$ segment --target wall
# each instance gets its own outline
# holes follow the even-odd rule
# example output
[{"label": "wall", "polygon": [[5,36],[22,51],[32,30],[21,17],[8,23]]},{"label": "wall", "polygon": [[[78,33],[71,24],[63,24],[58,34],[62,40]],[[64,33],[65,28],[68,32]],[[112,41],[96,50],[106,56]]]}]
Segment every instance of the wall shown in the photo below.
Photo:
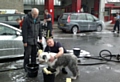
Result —
[{"label": "wall", "polygon": [[39,15],[41,19],[44,19],[44,5],[25,5],[24,8],[26,15],[28,11],[29,12],[30,12],[32,8],[38,8],[39,10]]},{"label": "wall", "polygon": [[55,8],[54,11],[54,15],[55,21],[57,21],[59,16],[63,13],[64,13],[64,9],[60,8],[62,7],[57,6],[53,7]]},{"label": "wall", "polygon": [[16,9],[21,12],[23,12],[24,8],[23,4],[23,0],[0,0],[0,9]]},{"label": "wall", "polygon": [[63,3],[61,7],[65,7],[71,4],[72,4],[72,0],[62,0],[64,1],[64,5]]},{"label": "wall", "polygon": [[91,13],[91,9],[94,8],[94,0],[89,0],[91,1],[87,0],[82,0],[82,5],[85,5],[86,8],[83,10],[89,13]]},{"label": "wall", "polygon": [[44,19],[44,5],[35,5],[37,6],[33,6],[31,7],[35,7],[39,9],[39,14],[41,19]]}]

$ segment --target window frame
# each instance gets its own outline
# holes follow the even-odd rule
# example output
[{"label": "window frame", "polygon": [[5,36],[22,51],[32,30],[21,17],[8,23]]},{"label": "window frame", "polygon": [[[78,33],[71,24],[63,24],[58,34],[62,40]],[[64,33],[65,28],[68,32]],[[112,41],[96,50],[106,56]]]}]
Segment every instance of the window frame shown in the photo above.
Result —
[{"label": "window frame", "polygon": [[[2,33],[0,33],[0,36],[5,35],[7,36],[12,35],[16,35],[16,30],[13,29],[8,27],[9,26],[0,25],[0,29],[3,28],[2,32],[3,31],[4,31],[2,35]],[[2,26],[2,27],[1,28],[1,26]],[[9,30],[9,31],[8,32],[8,30]],[[11,31],[11,32],[10,33],[10,31]],[[13,31],[13,32],[12,33],[12,31]]]},{"label": "window frame", "polygon": [[[85,14],[82,13],[78,15],[78,20],[87,20],[86,14],[84,13]],[[82,18],[84,15],[84,19],[80,19],[79,17],[81,16]]]},{"label": "window frame", "polygon": [[[92,21],[94,21],[95,20],[91,14],[86,14],[86,16],[87,20]],[[89,20],[88,18],[90,15],[93,20]]]},{"label": "window frame", "polygon": [[0,20],[1,21],[6,21],[7,19],[7,17],[5,16],[0,16],[0,18],[3,17],[5,17],[5,20]]},{"label": "window frame", "polygon": [[[78,15],[76,14],[72,14],[71,13],[70,18],[72,20],[78,20]],[[71,18],[73,15],[76,16],[75,19],[73,19]]]},{"label": "window frame", "polygon": [[[19,15],[9,15],[11,16],[7,16],[9,22],[10,21],[16,21],[17,18],[20,18],[21,20],[21,16]],[[16,17],[15,20],[10,20],[9,21],[9,17],[14,17],[11,19],[15,19],[13,18]]]}]

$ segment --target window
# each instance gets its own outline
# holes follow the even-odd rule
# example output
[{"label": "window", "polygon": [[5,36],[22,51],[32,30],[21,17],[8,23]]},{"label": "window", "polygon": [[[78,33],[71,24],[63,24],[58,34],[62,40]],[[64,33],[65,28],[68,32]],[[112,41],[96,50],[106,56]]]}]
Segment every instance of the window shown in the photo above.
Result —
[{"label": "window", "polygon": [[85,14],[80,14],[78,17],[79,20],[86,20],[86,18]]},{"label": "window", "polygon": [[0,25],[0,35],[15,35],[16,34],[15,30],[12,29],[6,26]]},{"label": "window", "polygon": [[93,16],[89,14],[87,14],[87,20],[89,20],[94,21]]},{"label": "window", "polygon": [[20,18],[20,16],[8,16],[8,21],[16,21],[17,18]]},{"label": "window", "polygon": [[72,20],[77,20],[77,15],[71,15],[70,18]]},{"label": "window", "polygon": [[0,21],[6,21],[6,17],[4,16],[0,16]]},{"label": "window", "polygon": [[64,14],[60,16],[61,17],[59,18],[64,20],[68,18],[68,14]]}]

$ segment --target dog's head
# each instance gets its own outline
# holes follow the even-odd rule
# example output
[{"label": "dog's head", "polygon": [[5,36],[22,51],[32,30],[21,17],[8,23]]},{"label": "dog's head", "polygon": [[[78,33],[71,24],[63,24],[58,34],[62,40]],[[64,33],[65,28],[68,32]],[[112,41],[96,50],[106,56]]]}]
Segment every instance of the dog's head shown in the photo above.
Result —
[{"label": "dog's head", "polygon": [[50,60],[50,56],[48,52],[43,52],[42,50],[38,50],[38,56],[40,61],[43,61],[48,62]]}]

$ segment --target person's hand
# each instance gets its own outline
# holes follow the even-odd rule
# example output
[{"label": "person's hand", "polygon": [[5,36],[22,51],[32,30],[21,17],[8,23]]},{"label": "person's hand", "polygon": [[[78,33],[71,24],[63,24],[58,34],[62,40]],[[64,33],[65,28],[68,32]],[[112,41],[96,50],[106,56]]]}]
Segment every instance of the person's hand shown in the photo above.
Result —
[{"label": "person's hand", "polygon": [[46,23],[46,21],[48,20],[44,19],[44,23]]},{"label": "person's hand", "polygon": [[55,60],[54,56],[49,55],[51,56],[49,57],[51,57],[49,61],[52,62]]},{"label": "person's hand", "polygon": [[42,43],[42,39],[40,39],[39,42]]},{"label": "person's hand", "polygon": [[27,47],[27,43],[24,43],[24,47]]}]

